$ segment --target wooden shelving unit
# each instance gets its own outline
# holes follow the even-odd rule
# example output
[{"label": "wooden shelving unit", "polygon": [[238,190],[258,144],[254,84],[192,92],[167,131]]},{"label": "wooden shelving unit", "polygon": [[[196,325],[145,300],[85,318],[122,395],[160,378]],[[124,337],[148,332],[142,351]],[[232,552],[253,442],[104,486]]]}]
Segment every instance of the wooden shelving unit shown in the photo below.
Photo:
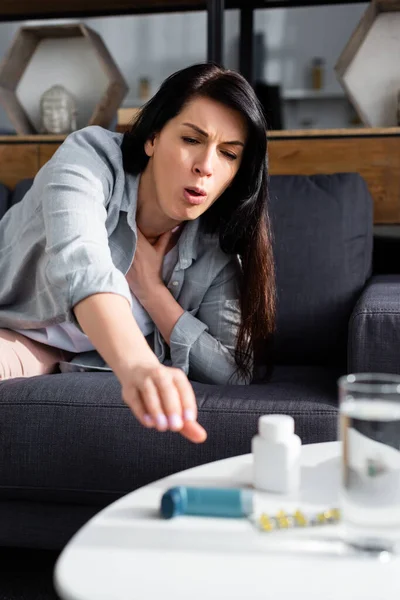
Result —
[{"label": "wooden shelving unit", "polygon": [[66,40],[76,39],[85,41],[106,75],[107,81],[107,87],[98,101],[87,123],[89,125],[94,124],[109,128],[113,118],[129,88],[125,80],[100,36],[92,29],[82,23],[76,24],[64,24],[52,26],[37,26],[21,27],[18,31],[13,43],[0,65],[0,99],[17,133],[22,134],[35,134],[38,130],[34,125],[17,96],[17,89],[22,75],[25,71],[41,42],[51,40]]},{"label": "wooden shelving unit", "polygon": [[365,0],[65,0],[59,3],[52,0],[0,0],[0,21],[12,21],[32,19],[63,18],[84,18],[117,15],[162,13],[196,11],[206,10],[208,14],[207,59],[221,63],[223,54],[223,18],[225,9],[240,9],[240,70],[251,82],[252,70],[252,41],[254,30],[254,10],[259,9],[344,4],[363,2]]},{"label": "wooden shelving unit", "polygon": [[[400,223],[400,127],[385,129],[375,129],[359,128],[338,130],[273,131],[268,133],[270,173],[309,175],[316,173],[359,172],[367,182],[374,201],[374,220],[376,224],[389,224]],[[355,0],[231,0],[66,0],[62,3],[56,3],[52,0],[1,0],[0,5],[0,21],[32,19],[36,18],[89,17],[124,14],[143,14],[197,10],[208,10],[208,59],[217,61],[222,55],[224,9],[240,8],[240,70],[251,82],[252,62],[252,44],[254,9],[259,8],[288,7],[320,5],[347,4]],[[33,177],[41,167],[54,153],[63,140],[64,136],[34,136],[0,136],[0,181],[12,188],[23,177]]]},{"label": "wooden shelving unit", "polygon": [[92,17],[109,15],[162,12],[174,12],[194,10],[203,10],[207,8],[207,0],[113,0],[73,0],[57,3],[52,0],[3,0],[0,4],[0,20],[6,20],[26,18],[59,18],[75,16],[81,16]]},{"label": "wooden shelving unit", "polygon": [[[82,18],[135,14],[145,14],[192,11],[197,10],[207,10],[208,16],[207,45],[207,56],[209,60],[221,63],[223,54],[223,20],[225,5],[225,0],[64,0],[64,2],[54,2],[54,0],[0,0],[0,21],[13,21],[33,19],[72,18]],[[232,0],[232,7],[240,8],[240,0]]]},{"label": "wooden shelving unit", "polygon": [[[57,3],[52,0],[3,0],[0,4],[0,20],[7,20],[23,18],[50,18],[76,15],[97,16],[124,14],[161,12],[174,12],[196,10],[205,10],[209,4],[208,0],[81,0],[69,0]],[[227,9],[249,8],[253,10],[264,8],[303,6],[319,5],[342,4],[360,2],[364,0],[251,0],[247,2],[240,0],[225,0],[224,4]]]},{"label": "wooden shelving unit", "polygon": [[[400,128],[378,129],[351,129],[273,131],[268,133],[269,157],[269,169],[271,175],[305,175],[347,172],[358,172],[366,180],[374,202],[374,224],[391,224],[400,223]],[[24,178],[34,177],[38,171],[51,157],[65,138],[64,136],[50,136],[31,135],[27,136],[0,136],[0,181],[13,188],[17,182]]]}]

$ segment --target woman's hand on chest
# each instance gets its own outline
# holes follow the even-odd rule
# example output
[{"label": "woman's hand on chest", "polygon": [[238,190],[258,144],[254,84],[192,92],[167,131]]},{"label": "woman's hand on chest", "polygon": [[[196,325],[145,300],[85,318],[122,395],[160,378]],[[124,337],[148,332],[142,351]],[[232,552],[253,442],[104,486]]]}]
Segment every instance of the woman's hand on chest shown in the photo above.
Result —
[{"label": "woman's hand on chest", "polygon": [[155,293],[158,286],[164,286],[162,278],[162,270],[164,257],[171,247],[173,233],[169,231],[160,236],[153,246],[141,232],[137,229],[138,238],[136,250],[133,262],[126,276],[130,289],[139,301],[143,304],[148,296]]}]

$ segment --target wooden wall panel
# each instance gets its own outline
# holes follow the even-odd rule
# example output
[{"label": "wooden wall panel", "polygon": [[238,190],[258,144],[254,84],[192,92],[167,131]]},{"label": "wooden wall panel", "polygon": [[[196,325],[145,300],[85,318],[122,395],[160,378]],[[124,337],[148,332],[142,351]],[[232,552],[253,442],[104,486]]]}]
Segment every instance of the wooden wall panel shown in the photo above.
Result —
[{"label": "wooden wall panel", "polygon": [[309,175],[318,173],[323,174],[342,172],[358,172],[363,176],[367,183],[374,202],[374,223],[400,223],[400,137],[356,137],[352,138],[312,139],[301,139],[269,140],[269,156],[270,174],[302,174]]},{"label": "wooden wall panel", "polygon": [[12,145],[0,144],[0,182],[4,184],[12,190],[18,181],[27,177],[34,177],[38,170],[38,145],[34,144],[14,144]]},{"label": "wooden wall panel", "polygon": [[[271,174],[288,174],[309,175],[317,173],[324,174],[339,172],[358,172],[365,178],[374,201],[374,223],[400,223],[400,129],[391,135],[384,131],[373,134],[364,129],[347,135],[344,131],[324,136],[315,132],[290,134],[290,132],[273,133],[269,138],[269,162]],[[26,177],[34,177],[36,173],[51,157],[63,141],[63,136],[44,137],[34,136],[19,137],[17,138],[0,138],[0,181],[13,188],[18,181]]]},{"label": "wooden wall panel", "polygon": [[39,169],[52,157],[58,148],[60,144],[42,144],[38,145],[38,149],[39,157],[38,155],[39,165]]}]

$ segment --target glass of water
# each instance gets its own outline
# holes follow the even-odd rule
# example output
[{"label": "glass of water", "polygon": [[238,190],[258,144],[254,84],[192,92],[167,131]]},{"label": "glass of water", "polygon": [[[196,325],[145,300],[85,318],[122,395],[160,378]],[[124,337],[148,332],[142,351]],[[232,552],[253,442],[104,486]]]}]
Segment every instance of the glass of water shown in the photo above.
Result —
[{"label": "glass of water", "polygon": [[346,541],[353,546],[366,551],[377,552],[395,552],[399,550],[400,534],[400,376],[385,374],[350,374],[339,379],[340,423],[340,436],[342,443],[342,481],[340,493],[341,515],[345,529]]}]

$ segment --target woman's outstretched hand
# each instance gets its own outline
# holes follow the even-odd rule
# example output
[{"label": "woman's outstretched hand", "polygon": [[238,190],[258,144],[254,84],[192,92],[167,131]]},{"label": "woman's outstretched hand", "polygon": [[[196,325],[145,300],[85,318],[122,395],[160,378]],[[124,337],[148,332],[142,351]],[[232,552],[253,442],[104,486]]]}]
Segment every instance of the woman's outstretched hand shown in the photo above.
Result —
[{"label": "woman's outstretched hand", "polygon": [[83,330],[106,362],[114,372],[121,385],[123,399],[142,424],[147,427],[154,427],[160,431],[170,430],[177,431],[196,444],[205,441],[207,434],[197,421],[197,406],[193,389],[184,372],[180,369],[162,365],[152,351],[133,317],[131,308],[127,300],[121,296],[113,293],[99,293],[86,298],[73,307],[76,317]]},{"label": "woman's outstretched hand", "polygon": [[194,391],[187,377],[181,369],[165,366],[159,363],[153,363],[143,366],[137,365],[131,375],[126,376],[122,381],[122,398],[131,409],[139,421],[147,428],[155,428],[159,431],[169,430],[178,432],[194,443],[200,443],[205,441],[207,437],[206,431],[197,421],[197,406]]}]

